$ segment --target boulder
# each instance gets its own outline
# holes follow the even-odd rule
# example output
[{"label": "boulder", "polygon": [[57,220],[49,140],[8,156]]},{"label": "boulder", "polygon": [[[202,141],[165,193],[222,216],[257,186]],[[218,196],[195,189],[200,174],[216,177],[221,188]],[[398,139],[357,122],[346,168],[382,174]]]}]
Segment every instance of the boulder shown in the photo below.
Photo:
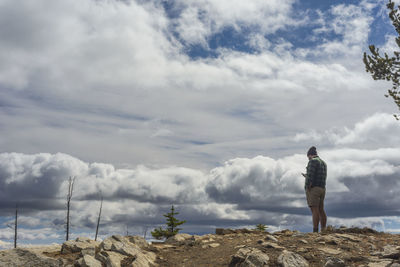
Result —
[{"label": "boulder", "polygon": [[232,229],[216,228],[216,235],[220,235],[235,234],[247,234],[256,233],[260,233],[260,231],[256,230],[252,230],[244,228],[242,229]]},{"label": "boulder", "polygon": [[82,237],[78,237],[77,239],[64,242],[61,249],[61,253],[64,254],[68,254],[73,253],[80,252],[83,250],[87,251],[86,252],[85,254],[90,254],[94,253],[95,247],[99,245],[101,243],[100,242],[92,240],[88,238]]},{"label": "boulder", "polygon": [[78,260],[78,262],[77,262],[80,267],[102,267],[102,266],[101,262],[97,260],[92,256],[88,255],[84,255],[83,257]]},{"label": "boulder", "polygon": [[96,254],[96,259],[103,263],[107,267],[121,267],[119,266],[128,267],[151,267],[155,265],[156,257],[155,253],[149,252],[143,253],[139,253],[134,256],[128,256],[112,251],[102,251]]},{"label": "boulder", "polygon": [[192,238],[192,235],[183,233],[179,233],[181,234],[177,234],[168,238],[165,242],[165,243],[170,244],[172,244],[182,242],[191,238]]},{"label": "boulder", "polygon": [[140,248],[136,244],[129,242],[129,238],[120,236],[121,235],[114,235],[110,237],[105,239],[100,245],[100,249],[104,251],[111,251],[119,253],[126,256],[134,256],[139,253],[140,253]]},{"label": "boulder", "polygon": [[200,241],[204,238],[202,236],[198,235],[192,235],[191,239],[194,241]]},{"label": "boulder", "polygon": [[293,252],[287,251],[283,251],[282,254],[279,255],[278,260],[278,264],[283,267],[308,267],[309,265],[309,263],[301,256]]},{"label": "boulder", "polygon": [[386,260],[382,261],[372,262],[368,264],[368,267],[387,267],[391,266],[391,263],[393,262]]},{"label": "boulder", "polygon": [[280,235],[287,236],[291,236],[295,234],[297,232],[292,231],[288,229],[284,229],[286,230],[282,230],[274,233],[274,235],[275,235],[282,236]]},{"label": "boulder", "polygon": [[143,242],[144,240],[139,237],[135,238],[131,236],[125,237],[118,235],[113,235],[102,242],[99,246],[99,253],[96,254],[96,259],[100,261],[108,267],[120,266],[122,261],[124,267],[149,267],[155,264],[156,258],[155,253],[142,250],[138,245],[144,246],[148,245]]},{"label": "boulder", "polygon": [[125,258],[126,256],[116,252],[110,251],[101,251],[101,252],[96,254],[95,259],[99,261],[105,265],[107,267],[121,267],[121,263]]},{"label": "boulder", "polygon": [[218,243],[211,243],[203,245],[202,244],[202,248],[205,248],[203,249],[208,248],[215,248],[220,246],[220,244]]},{"label": "boulder", "polygon": [[[14,249],[5,251],[0,251],[0,267],[22,267],[20,266],[29,267],[39,266],[44,267],[57,267],[63,265],[62,260],[54,259],[43,255],[42,251],[37,249],[21,248]],[[58,252],[61,246],[57,246]]]},{"label": "boulder", "polygon": [[342,259],[336,258],[329,258],[327,262],[325,263],[324,267],[346,267],[345,263]]},{"label": "boulder", "polygon": [[262,242],[261,245],[262,246],[265,248],[271,248],[279,250],[284,250],[285,248],[273,242]]},{"label": "boulder", "polygon": [[352,242],[361,242],[363,241],[362,238],[356,236],[351,234],[335,234],[334,237],[345,240],[348,240]]},{"label": "boulder", "polygon": [[319,250],[325,253],[334,255],[338,255],[342,253],[342,251],[340,250],[327,247],[322,246],[322,247],[319,248]]},{"label": "boulder", "polygon": [[89,255],[94,257],[96,252],[96,247],[90,247],[86,248],[83,248],[80,252],[80,254],[82,257],[86,255]]},{"label": "boulder", "polygon": [[151,252],[146,252],[148,253],[142,253],[137,255],[135,259],[129,264],[125,266],[127,267],[151,267],[155,265],[156,259],[156,254],[155,254]]},{"label": "boulder", "polygon": [[217,228],[216,229],[216,235],[220,235],[233,234],[234,232],[235,231],[231,229]]},{"label": "boulder", "polygon": [[266,241],[278,242],[278,239],[275,237],[271,235],[267,235],[265,238]]},{"label": "boulder", "polygon": [[269,259],[268,255],[259,250],[255,248],[242,248],[238,250],[236,254],[232,256],[231,261],[229,265],[229,267],[257,267],[268,266]]},{"label": "boulder", "polygon": [[383,258],[398,259],[400,256],[400,252],[396,246],[391,245],[387,245],[383,247],[383,251],[381,255],[382,255]]},{"label": "boulder", "polygon": [[137,245],[138,247],[142,249],[144,248],[148,248],[149,246],[148,242],[142,237],[140,236],[128,236],[127,238],[129,241],[130,242]]},{"label": "boulder", "polygon": [[325,243],[329,245],[339,245],[341,241],[337,238],[329,235],[330,236],[325,236]]},{"label": "boulder", "polygon": [[351,227],[353,228],[349,228],[343,229],[343,232],[349,233],[364,234],[378,234],[379,232],[373,229],[367,227],[361,228],[355,227]]}]

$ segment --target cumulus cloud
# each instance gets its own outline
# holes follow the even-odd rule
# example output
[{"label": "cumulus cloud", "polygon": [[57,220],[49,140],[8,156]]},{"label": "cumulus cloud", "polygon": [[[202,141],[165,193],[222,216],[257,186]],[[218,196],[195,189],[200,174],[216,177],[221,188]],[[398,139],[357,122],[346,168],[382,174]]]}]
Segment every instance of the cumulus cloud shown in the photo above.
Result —
[{"label": "cumulus cloud", "polygon": [[[104,231],[119,229],[125,225],[138,229],[148,225],[162,224],[162,214],[166,213],[171,204],[178,205],[181,216],[189,221],[187,229],[198,227],[212,231],[212,225],[243,225],[259,221],[263,221],[274,227],[305,227],[309,212],[304,199],[304,178],[299,174],[304,171],[307,163],[305,155],[295,155],[278,159],[263,156],[233,159],[207,173],[193,169],[178,167],[172,167],[157,169],[140,166],[133,169],[119,169],[110,164],[87,163],[65,154],[46,154],[28,155],[13,153],[2,153],[1,158],[1,181],[5,190],[2,196],[1,214],[11,216],[15,201],[19,203],[23,215],[21,223],[27,226],[46,226],[45,232],[31,233],[27,230],[24,239],[47,238],[53,228],[62,231],[65,217],[65,205],[64,201],[68,175],[77,175],[72,206],[72,221],[75,229],[91,229],[95,227],[99,205],[100,196],[104,196],[103,216],[102,220]],[[332,222],[342,222],[343,218],[354,218],[353,223],[363,221],[357,218],[378,216],[399,216],[400,210],[394,208],[400,199],[399,184],[400,164],[398,157],[400,150],[395,148],[374,150],[346,149],[320,150],[321,157],[328,163],[328,173],[326,207],[330,216],[336,218]],[[3,238],[10,238],[11,231],[3,230]],[[59,205],[42,205],[54,202]],[[37,218],[28,224],[30,217]],[[12,194],[8,192],[7,188],[13,188]]]},{"label": "cumulus cloud", "polygon": [[376,113],[355,124],[354,127],[350,128],[345,127],[341,128],[336,127],[328,130],[319,132],[312,130],[308,132],[295,134],[294,141],[298,142],[302,142],[306,141],[311,142],[315,142],[321,144],[334,145],[336,146],[367,147],[371,148],[388,147],[396,146],[397,141],[397,137],[400,133],[400,126],[398,122],[394,120],[393,115],[385,113]]},{"label": "cumulus cloud", "polygon": [[[399,211],[392,208],[399,199],[395,196],[398,192],[390,187],[398,185],[399,164],[395,157],[400,153],[400,149],[383,149],[374,151],[362,150],[343,150],[321,151],[322,156],[328,163],[329,169],[327,205],[333,216],[343,217],[355,215],[350,211],[357,207],[358,216],[368,216],[371,212],[378,216],[391,215],[397,215]],[[207,187],[207,191],[211,197],[221,202],[236,203],[246,209],[259,209],[269,211],[276,211],[299,214],[307,214],[303,200],[302,181],[300,177],[300,172],[304,172],[304,156],[297,155],[276,161],[267,158],[241,159],[229,161],[224,167],[214,169],[211,173],[213,178]],[[343,203],[344,198],[348,200],[347,204]],[[374,206],[374,211],[369,209]],[[386,198],[389,193],[390,197]]]},{"label": "cumulus cloud", "polygon": [[[23,202],[29,209],[50,209],[59,207],[60,204],[58,198],[62,184],[68,176],[85,171],[85,166],[80,161],[70,156],[61,154],[53,156],[49,154],[25,155],[13,154],[1,154],[0,157],[1,192],[1,200],[3,208],[13,206],[19,202]],[[47,201],[53,199],[57,201]]]},{"label": "cumulus cloud", "polygon": [[28,207],[33,208],[36,201],[41,205],[43,200],[56,199],[59,203],[67,191],[67,181],[70,176],[76,177],[74,196],[82,200],[98,198],[100,194],[109,199],[132,199],[140,202],[161,203],[189,203],[202,201],[205,197],[201,190],[206,182],[205,177],[200,171],[184,168],[173,167],[155,170],[140,166],[135,169],[115,169],[114,165],[95,163],[89,164],[65,154],[60,153],[53,155],[44,153],[35,155],[28,155],[13,153],[3,153],[0,160],[1,164],[2,200],[4,207],[9,203],[21,201],[30,203]]},{"label": "cumulus cloud", "polygon": [[180,15],[171,22],[177,26],[175,26],[180,38],[190,44],[199,44],[208,47],[207,39],[214,34],[222,32],[226,28],[232,28],[236,31],[240,32],[251,27],[255,27],[264,34],[269,34],[289,26],[296,26],[296,20],[290,14],[292,10],[293,0],[277,1],[263,1],[259,0],[243,2],[244,1],[229,1],[204,0],[200,1],[174,1],[173,4],[175,9],[179,10]]},{"label": "cumulus cloud", "polygon": [[[226,162],[224,166],[211,170],[211,180],[206,189],[208,194],[213,198],[221,202],[227,202],[240,203],[244,205],[251,203],[253,204],[258,203],[262,206],[267,205],[275,206],[281,198],[283,206],[296,206],[290,199],[296,200],[297,194],[302,194],[302,181],[298,177],[301,170],[298,165],[288,165],[289,161],[281,160],[277,161],[273,159],[261,156],[251,159],[236,159]],[[279,205],[275,207],[279,210]]]}]

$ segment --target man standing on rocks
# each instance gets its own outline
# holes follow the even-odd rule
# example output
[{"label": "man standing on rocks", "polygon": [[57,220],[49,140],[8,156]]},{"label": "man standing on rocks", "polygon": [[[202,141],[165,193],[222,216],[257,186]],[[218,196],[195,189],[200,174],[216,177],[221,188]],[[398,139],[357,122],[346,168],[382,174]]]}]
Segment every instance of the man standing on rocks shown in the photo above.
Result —
[{"label": "man standing on rocks", "polygon": [[309,160],[307,167],[307,173],[302,175],[305,176],[305,189],[306,193],[307,203],[310,208],[312,213],[313,227],[313,232],[318,232],[319,222],[321,225],[321,229],[322,231],[326,228],[327,218],[326,214],[324,210],[324,201],[326,189],[327,167],[326,163],[321,159],[319,157],[316,150],[316,147],[312,146],[307,152],[307,156]]}]

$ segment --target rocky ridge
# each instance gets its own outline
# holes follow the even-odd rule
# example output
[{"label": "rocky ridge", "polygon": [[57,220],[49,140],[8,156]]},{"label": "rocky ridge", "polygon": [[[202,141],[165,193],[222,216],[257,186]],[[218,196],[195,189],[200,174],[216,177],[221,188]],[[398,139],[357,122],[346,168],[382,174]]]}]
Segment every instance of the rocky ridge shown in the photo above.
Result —
[{"label": "rocky ridge", "polygon": [[21,248],[4,251],[0,251],[0,266],[49,266],[120,267],[141,266],[145,267],[160,266],[166,267],[187,266],[219,266],[242,267],[274,266],[291,267],[337,267],[352,266],[375,267],[400,267],[400,235],[380,233],[368,228],[345,228],[335,229],[331,228],[323,233],[303,233],[288,230],[272,233],[255,231],[244,229],[235,230],[225,229],[217,229],[216,234],[210,234],[201,236],[185,234],[179,234],[163,242],[148,244],[142,237],[113,235],[100,243],[86,238],[78,238],[60,245],[32,248]]},{"label": "rocky ridge", "polygon": [[156,266],[156,254],[150,250],[150,247],[144,238],[136,236],[126,236],[114,235],[101,242],[95,241],[88,238],[79,237],[75,240],[66,241],[62,245],[48,246],[29,248],[19,248],[6,251],[0,251],[0,267],[57,267],[65,266],[70,267],[78,266],[85,267],[103,267],[101,266],[114,267],[126,266],[135,267],[149,267]]}]

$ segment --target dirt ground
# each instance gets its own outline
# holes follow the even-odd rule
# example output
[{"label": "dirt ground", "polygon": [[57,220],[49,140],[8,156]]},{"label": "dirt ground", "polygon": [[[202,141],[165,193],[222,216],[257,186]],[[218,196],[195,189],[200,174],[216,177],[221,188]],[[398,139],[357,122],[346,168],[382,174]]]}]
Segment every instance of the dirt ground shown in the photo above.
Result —
[{"label": "dirt ground", "polygon": [[[157,260],[158,266],[173,267],[179,266],[186,267],[202,267],[229,266],[232,256],[241,248],[245,247],[256,248],[267,254],[270,259],[270,266],[279,266],[277,259],[283,250],[293,251],[305,258],[309,263],[311,267],[318,267],[323,266],[330,257],[334,257],[342,259],[346,264],[346,266],[367,266],[372,262],[380,263],[381,259],[375,253],[383,250],[386,245],[400,246],[400,236],[366,230],[356,229],[348,229],[344,232],[337,231],[319,234],[294,232],[287,230],[272,234],[273,237],[277,238],[277,242],[268,242],[270,234],[265,232],[243,233],[220,235],[207,235],[190,239],[183,242],[177,242],[172,244],[158,243],[153,244],[153,249],[158,255]],[[394,263],[400,262],[398,258],[390,259],[382,259]]]}]

